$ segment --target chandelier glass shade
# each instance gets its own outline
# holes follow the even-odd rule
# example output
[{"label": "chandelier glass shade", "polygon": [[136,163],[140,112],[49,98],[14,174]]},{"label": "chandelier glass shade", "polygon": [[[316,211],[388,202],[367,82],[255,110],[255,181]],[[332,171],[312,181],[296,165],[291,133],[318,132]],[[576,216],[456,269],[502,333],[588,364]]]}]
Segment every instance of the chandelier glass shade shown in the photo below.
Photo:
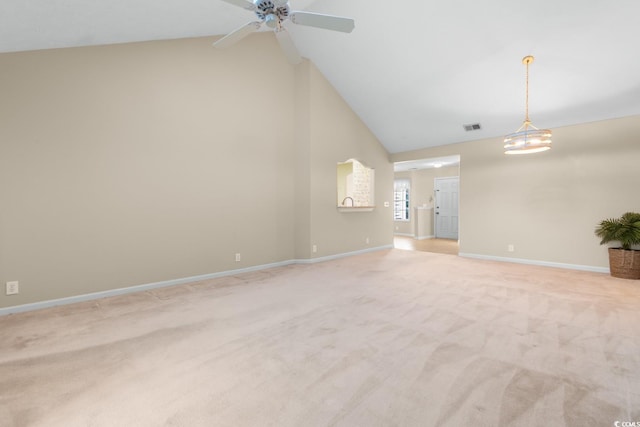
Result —
[{"label": "chandelier glass shade", "polygon": [[552,142],[552,134],[551,130],[545,129],[539,129],[531,124],[529,117],[528,105],[529,93],[529,66],[534,60],[533,56],[526,56],[522,61],[526,66],[526,92],[525,115],[525,119],[522,126],[513,133],[506,136],[504,140],[504,150],[505,154],[528,154],[542,152],[550,149]]}]

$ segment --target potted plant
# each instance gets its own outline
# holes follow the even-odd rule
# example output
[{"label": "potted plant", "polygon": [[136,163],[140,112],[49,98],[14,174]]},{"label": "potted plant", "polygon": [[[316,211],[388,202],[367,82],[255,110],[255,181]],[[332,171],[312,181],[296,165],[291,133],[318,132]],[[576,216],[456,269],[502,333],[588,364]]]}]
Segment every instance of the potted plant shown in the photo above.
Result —
[{"label": "potted plant", "polygon": [[640,213],[628,212],[619,218],[613,219],[607,219],[600,222],[595,231],[595,234],[602,239],[600,244],[605,244],[611,242],[619,242],[622,247],[610,247],[608,250],[611,275],[615,277],[630,279],[640,279],[640,251],[631,247],[640,244]]}]

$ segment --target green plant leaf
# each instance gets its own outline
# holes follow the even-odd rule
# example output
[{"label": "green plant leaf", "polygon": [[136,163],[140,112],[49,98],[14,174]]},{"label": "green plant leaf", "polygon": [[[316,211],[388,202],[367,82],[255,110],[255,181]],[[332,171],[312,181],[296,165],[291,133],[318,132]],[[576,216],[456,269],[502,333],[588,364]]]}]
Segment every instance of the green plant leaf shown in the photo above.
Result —
[{"label": "green plant leaf", "polygon": [[630,250],[632,245],[640,244],[640,213],[631,212],[627,212],[619,218],[614,218],[606,219],[600,222],[595,231],[596,236],[601,238],[600,244],[604,244],[616,241],[621,243],[623,249]]}]

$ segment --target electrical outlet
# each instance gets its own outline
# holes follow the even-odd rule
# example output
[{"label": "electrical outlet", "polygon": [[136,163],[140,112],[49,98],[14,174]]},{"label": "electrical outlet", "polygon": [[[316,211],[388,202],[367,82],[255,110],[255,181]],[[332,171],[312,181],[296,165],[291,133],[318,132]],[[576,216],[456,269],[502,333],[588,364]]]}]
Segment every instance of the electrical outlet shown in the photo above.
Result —
[{"label": "electrical outlet", "polygon": [[241,260],[241,255],[240,253],[236,253],[235,256],[235,260],[236,262],[240,262]]},{"label": "electrical outlet", "polygon": [[312,251],[313,253],[317,253],[317,245],[313,245],[312,247]]},{"label": "electrical outlet", "polygon": [[370,243],[370,239],[368,236],[365,240],[367,245]]},{"label": "electrical outlet", "polygon": [[19,282],[17,281],[12,281],[10,282],[6,282],[6,295],[12,295],[19,294]]},{"label": "electrical outlet", "polygon": [[390,205],[391,204],[387,201],[384,202],[384,207],[388,208]]},{"label": "electrical outlet", "polygon": [[510,252],[514,252],[515,250],[515,248],[513,244],[509,244],[507,249],[509,253]]}]

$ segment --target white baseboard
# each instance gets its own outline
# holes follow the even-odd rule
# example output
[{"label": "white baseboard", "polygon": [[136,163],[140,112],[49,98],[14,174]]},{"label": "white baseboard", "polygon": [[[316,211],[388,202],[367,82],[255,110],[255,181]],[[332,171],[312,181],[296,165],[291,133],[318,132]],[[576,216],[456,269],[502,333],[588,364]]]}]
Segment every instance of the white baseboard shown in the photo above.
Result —
[{"label": "white baseboard", "polygon": [[374,247],[356,251],[327,256],[315,258],[307,259],[303,259],[295,260],[294,263],[299,264],[310,264],[343,258],[351,256],[363,254],[377,251],[389,249],[393,249],[394,245],[386,245],[384,246]]},{"label": "white baseboard", "polygon": [[8,307],[4,308],[0,308],[0,316],[38,310],[57,306],[89,301],[104,298],[151,290],[166,287],[207,280],[239,274],[296,264],[310,264],[362,254],[375,251],[393,248],[393,245],[386,245],[357,251],[310,259],[290,260],[238,269],[202,275],[170,280],[115,289],[44,301]]},{"label": "white baseboard", "polygon": [[398,236],[407,237],[413,238],[417,240],[434,239],[435,237],[434,235],[422,236],[416,236],[415,234],[399,233],[394,233],[394,236]]},{"label": "white baseboard", "polygon": [[514,258],[493,256],[467,253],[459,253],[459,256],[469,258],[505,262],[524,264],[558,268],[603,273],[610,273],[609,267],[601,267],[581,265],[543,261]]},{"label": "white baseboard", "polygon": [[0,316],[17,313],[36,310],[98,299],[122,295],[161,288],[223,277],[238,274],[256,271],[288,265],[295,263],[295,261],[286,261],[275,263],[262,265],[202,275],[170,280],[115,289],[74,296],[3,308],[0,308]]},{"label": "white baseboard", "polygon": [[415,237],[415,239],[420,240],[433,239],[436,237],[433,235],[430,235],[426,236],[421,236]]}]

